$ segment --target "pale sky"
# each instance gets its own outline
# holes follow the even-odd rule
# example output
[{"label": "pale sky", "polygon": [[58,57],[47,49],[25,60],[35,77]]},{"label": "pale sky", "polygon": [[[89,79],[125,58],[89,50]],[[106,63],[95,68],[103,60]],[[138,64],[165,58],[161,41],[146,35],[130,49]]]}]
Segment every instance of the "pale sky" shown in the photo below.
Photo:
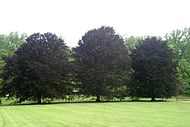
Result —
[{"label": "pale sky", "polygon": [[51,32],[63,36],[64,39],[68,46],[76,46],[79,40],[88,30],[101,27],[102,25],[111,26],[116,30],[116,32],[123,36],[128,36],[132,35],[137,36],[144,36],[148,35],[163,36],[173,30],[178,29],[182,29],[185,27],[190,27],[190,0],[0,0],[0,34],[2,34],[17,31],[22,33],[26,33],[29,35],[35,32]]}]

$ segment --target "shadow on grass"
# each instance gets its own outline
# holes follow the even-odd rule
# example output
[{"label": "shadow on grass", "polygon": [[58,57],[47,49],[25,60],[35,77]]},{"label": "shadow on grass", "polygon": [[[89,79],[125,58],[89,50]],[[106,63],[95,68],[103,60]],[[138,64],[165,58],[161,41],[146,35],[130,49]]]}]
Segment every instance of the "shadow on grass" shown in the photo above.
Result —
[{"label": "shadow on grass", "polygon": [[56,102],[42,103],[41,104],[35,103],[30,102],[32,103],[18,103],[4,104],[0,104],[0,108],[2,106],[24,106],[29,105],[27,106],[34,105],[47,105],[62,104],[77,104],[84,103],[82,104],[87,103],[93,103],[97,104],[108,103],[117,103],[132,102],[146,102],[150,103],[159,102],[170,102],[166,100],[158,100],[154,101],[146,100],[124,100],[120,101],[102,101],[98,102],[94,101],[78,101],[64,102],[65,101],[61,102]]}]

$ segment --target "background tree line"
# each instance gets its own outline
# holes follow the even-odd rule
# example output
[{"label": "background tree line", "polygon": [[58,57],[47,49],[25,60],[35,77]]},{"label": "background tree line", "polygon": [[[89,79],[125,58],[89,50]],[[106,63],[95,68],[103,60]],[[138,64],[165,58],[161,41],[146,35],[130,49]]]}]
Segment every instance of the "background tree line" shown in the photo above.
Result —
[{"label": "background tree line", "polygon": [[63,99],[70,95],[77,94],[88,96],[96,96],[96,101],[101,101],[101,99],[111,99],[116,98],[121,99],[127,96],[137,99],[141,97],[145,97],[152,98],[153,102],[157,98],[167,98],[180,93],[189,93],[190,83],[190,53],[188,49],[190,49],[190,29],[178,30],[166,35],[165,39],[161,39],[160,37],[136,37],[132,36],[124,39],[119,35],[117,35],[112,27],[107,27],[103,26],[100,28],[90,30],[78,41],[78,46],[74,48],[70,48],[65,44],[63,39],[51,33],[40,34],[39,32],[27,37],[23,33],[21,36],[17,33],[12,33],[9,35],[0,35],[0,45],[1,55],[0,60],[1,76],[0,93],[1,97],[8,96],[7,98],[16,97],[18,102],[29,100],[35,101],[40,104],[42,100],[49,99]]}]

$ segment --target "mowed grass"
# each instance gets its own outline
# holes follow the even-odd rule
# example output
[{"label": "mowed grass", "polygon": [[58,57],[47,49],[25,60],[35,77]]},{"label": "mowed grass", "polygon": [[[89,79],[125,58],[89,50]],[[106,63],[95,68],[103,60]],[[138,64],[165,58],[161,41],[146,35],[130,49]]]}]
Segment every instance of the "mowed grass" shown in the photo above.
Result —
[{"label": "mowed grass", "polygon": [[108,102],[106,103],[65,103],[59,104],[37,105],[26,105],[4,106],[0,106],[0,127],[190,127],[190,102],[129,102]]}]

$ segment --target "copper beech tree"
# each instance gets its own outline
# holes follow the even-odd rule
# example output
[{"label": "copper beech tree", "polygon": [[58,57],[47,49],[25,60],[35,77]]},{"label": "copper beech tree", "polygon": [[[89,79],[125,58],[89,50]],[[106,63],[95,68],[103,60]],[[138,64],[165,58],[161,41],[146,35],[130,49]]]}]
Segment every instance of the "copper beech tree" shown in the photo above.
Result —
[{"label": "copper beech tree", "polygon": [[20,103],[21,102],[27,100],[33,100],[40,104],[42,99],[51,98],[64,98],[66,94],[68,94],[71,90],[70,85],[69,87],[70,73],[71,65],[68,60],[68,48],[62,39],[51,33],[39,34],[41,33],[35,33],[27,38],[25,43],[23,44],[16,50],[14,55],[4,58],[6,64],[5,65],[3,71],[1,75],[3,80],[1,87],[1,95],[9,95],[9,97],[16,97]]},{"label": "copper beech tree", "polygon": [[156,98],[168,98],[172,96],[177,94],[178,88],[178,84],[176,72],[177,72],[176,67],[177,63],[174,57],[174,53],[173,52],[168,46],[166,41],[162,41],[161,39],[157,39],[156,37],[148,37],[138,44],[136,46],[133,50],[131,54],[132,62],[132,68],[134,72],[131,78],[131,83],[128,84],[128,88],[129,96],[133,97],[134,98],[138,98],[140,97],[151,98],[153,102]]},{"label": "copper beech tree", "polygon": [[97,29],[93,29],[87,32],[78,43],[78,47],[74,48],[74,56],[76,68],[76,77],[80,83],[79,87],[81,92],[86,95],[96,96],[97,97],[96,101],[100,101],[101,97],[116,97],[120,96],[123,91],[121,90],[125,90],[125,83],[126,85],[125,79],[126,79],[129,68],[130,59],[129,58],[127,49],[126,49],[122,38],[118,35],[117,35],[112,27],[108,27],[102,26],[103,27]]}]

